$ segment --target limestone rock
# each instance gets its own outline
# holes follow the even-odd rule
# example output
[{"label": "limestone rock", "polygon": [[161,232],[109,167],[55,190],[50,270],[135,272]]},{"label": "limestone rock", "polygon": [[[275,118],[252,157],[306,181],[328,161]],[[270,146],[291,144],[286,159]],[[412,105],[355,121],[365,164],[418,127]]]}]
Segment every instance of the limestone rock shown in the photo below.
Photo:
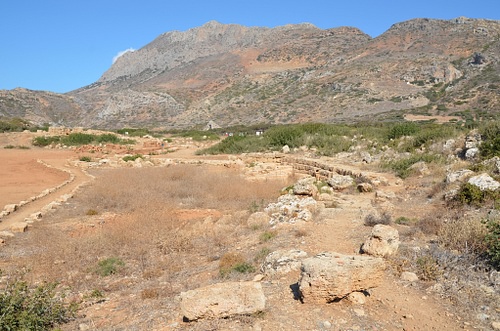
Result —
[{"label": "limestone rock", "polygon": [[448,184],[453,183],[458,181],[462,181],[473,174],[475,173],[471,170],[467,169],[463,169],[463,170],[456,171],[451,173],[448,173],[446,176],[446,183]]},{"label": "limestone rock", "polygon": [[351,176],[337,175],[333,175],[332,177],[327,180],[327,182],[332,188],[336,190],[340,190],[345,189],[352,186],[354,182],[352,177]]},{"label": "limestone rock", "polygon": [[290,147],[287,145],[286,145],[282,147],[282,152],[286,154],[290,153]]},{"label": "limestone rock", "polygon": [[279,197],[277,202],[269,204],[264,210],[266,212],[271,216],[270,224],[273,225],[284,222],[293,224],[299,221],[308,221],[312,220],[313,212],[317,211],[318,205],[316,200],[311,197],[303,197],[287,194]]},{"label": "limestone rock", "polygon": [[414,164],[410,166],[410,169],[414,171],[416,174],[421,175],[426,175],[430,174],[430,171],[426,163],[427,162],[421,161],[420,162],[414,163]]},{"label": "limestone rock", "polygon": [[11,231],[14,232],[26,232],[27,228],[28,228],[28,224],[25,222],[16,222],[18,223],[13,223],[10,228]]},{"label": "limestone rock", "polygon": [[494,179],[486,173],[477,176],[471,177],[468,181],[468,183],[476,186],[480,188],[481,191],[490,190],[495,190],[499,188],[500,188],[500,183]]},{"label": "limestone rock", "polygon": [[388,192],[379,190],[375,192],[375,199],[378,201],[385,201],[392,200],[396,198],[396,194],[393,192]]},{"label": "limestone rock", "polygon": [[357,185],[357,187],[358,191],[364,193],[368,192],[372,192],[373,190],[373,186],[369,183],[364,182]]},{"label": "limestone rock", "polygon": [[299,270],[301,266],[301,260],[307,257],[307,253],[303,251],[294,249],[295,250],[278,250],[271,253],[266,257],[262,265],[261,270],[264,273],[271,276],[274,275],[286,274],[292,271]]},{"label": "limestone rock", "polygon": [[465,139],[465,149],[477,148],[481,143],[482,142],[482,138],[480,133],[476,130],[472,130],[472,131],[468,133]]},{"label": "limestone rock", "polygon": [[9,205],[5,205],[4,210],[5,211],[10,214],[11,213],[15,212],[18,208],[18,205],[16,204],[7,204]]},{"label": "limestone rock", "polygon": [[368,164],[372,163],[372,156],[367,152],[361,152],[360,157],[361,155],[362,161],[363,162]]},{"label": "limestone rock", "polygon": [[294,184],[293,189],[293,193],[297,195],[302,195],[313,196],[317,194],[318,190],[315,184],[315,179],[312,177],[308,177],[301,179],[296,183]]},{"label": "limestone rock", "polygon": [[478,155],[479,151],[480,150],[476,147],[474,147],[466,150],[465,154],[465,158],[468,160],[472,160]]},{"label": "limestone rock", "polygon": [[181,300],[180,305],[181,310],[185,318],[189,320],[193,320],[209,318],[226,318],[234,315],[251,314],[265,310],[266,299],[261,286],[260,282],[231,282],[216,284],[180,293]]},{"label": "limestone rock", "polygon": [[375,225],[369,238],[364,243],[361,248],[362,252],[371,255],[381,257],[392,255],[397,251],[400,243],[399,239],[399,235],[398,231],[394,228],[390,226],[382,224]]},{"label": "limestone rock", "polygon": [[352,256],[335,253],[326,252],[313,257],[302,260],[301,277],[299,281],[299,288],[304,302],[309,302],[328,303],[340,299],[353,292],[364,291],[378,286],[382,283],[385,267],[385,261],[381,258],[366,256]]},{"label": "limestone rock", "polygon": [[414,282],[419,280],[418,276],[414,273],[413,272],[409,272],[405,271],[404,273],[403,271],[400,277],[401,279],[402,280],[410,282]]},{"label": "limestone rock", "polygon": [[361,292],[352,292],[347,296],[347,300],[353,304],[362,305],[366,303],[366,295]]}]

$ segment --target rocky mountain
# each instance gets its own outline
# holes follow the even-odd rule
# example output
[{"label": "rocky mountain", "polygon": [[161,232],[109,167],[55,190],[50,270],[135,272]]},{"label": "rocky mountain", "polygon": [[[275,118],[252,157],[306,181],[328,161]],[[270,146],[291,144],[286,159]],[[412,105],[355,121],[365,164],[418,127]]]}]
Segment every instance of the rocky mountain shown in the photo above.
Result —
[{"label": "rocky mountain", "polygon": [[356,28],[342,27],[324,30],[310,24],[288,25],[274,28],[248,27],[211,21],[202,26],[182,32],[176,31],[164,33],[139,50],[125,53],[94,83],[63,95],[47,92],[18,89],[0,92],[0,116],[17,116],[39,123],[50,122],[58,125],[109,128],[119,128],[124,126],[178,128],[201,126],[212,120],[222,126],[263,123],[288,123],[309,121],[332,122],[347,122],[401,117],[404,113],[435,114],[460,114],[468,116],[494,117],[500,114],[500,21],[460,18],[451,20],[417,19],[395,24],[379,37],[372,38]]}]

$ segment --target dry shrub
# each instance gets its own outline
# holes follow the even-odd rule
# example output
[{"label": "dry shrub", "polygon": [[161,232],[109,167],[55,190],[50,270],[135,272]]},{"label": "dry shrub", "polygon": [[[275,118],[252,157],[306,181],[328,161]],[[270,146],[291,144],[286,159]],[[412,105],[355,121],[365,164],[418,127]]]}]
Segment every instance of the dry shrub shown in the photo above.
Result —
[{"label": "dry shrub", "polygon": [[383,213],[383,214],[379,216],[372,214],[367,214],[364,220],[364,224],[367,226],[374,226],[378,224],[382,224],[387,225],[391,224],[392,220],[392,218],[390,214],[386,212]]},{"label": "dry shrub", "polygon": [[452,219],[442,225],[438,231],[439,238],[442,244],[449,249],[457,251],[461,253],[483,253],[486,251],[485,242],[486,229],[483,223],[478,220],[458,219]]},{"label": "dry shrub", "polygon": [[235,266],[245,263],[245,258],[239,253],[230,252],[225,254],[221,257],[221,258],[219,262],[219,269],[221,276],[225,276],[230,273]]},{"label": "dry shrub", "polygon": [[141,297],[143,300],[148,299],[157,299],[159,296],[159,290],[156,288],[148,288],[141,291]]},{"label": "dry shrub", "polygon": [[308,236],[308,233],[306,229],[300,228],[302,229],[296,229],[294,232],[295,237],[298,238],[302,238]]},{"label": "dry shrub", "polygon": [[423,233],[429,235],[437,235],[440,229],[442,224],[442,220],[436,217],[431,216],[427,216],[419,220],[416,225],[419,230]]}]

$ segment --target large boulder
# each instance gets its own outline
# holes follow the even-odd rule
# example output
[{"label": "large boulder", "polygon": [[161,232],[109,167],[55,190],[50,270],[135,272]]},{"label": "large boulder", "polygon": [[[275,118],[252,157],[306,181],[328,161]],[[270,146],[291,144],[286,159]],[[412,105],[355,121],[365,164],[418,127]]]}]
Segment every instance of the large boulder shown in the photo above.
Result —
[{"label": "large boulder", "polygon": [[212,318],[224,318],[236,315],[253,314],[263,311],[265,308],[266,299],[261,286],[260,282],[231,282],[227,283],[220,283],[180,293],[181,302],[180,306],[183,316],[190,321],[199,319]]},{"label": "large boulder", "polygon": [[333,189],[338,190],[342,190],[350,187],[354,185],[354,181],[352,177],[351,176],[337,175],[333,175],[332,177],[327,180],[327,182]]},{"label": "large boulder", "polygon": [[300,270],[301,264],[301,260],[307,257],[309,255],[305,252],[300,250],[295,249],[293,250],[278,250],[271,253],[266,257],[262,265],[261,270],[263,273],[269,276],[286,274],[292,271]]},{"label": "large boulder", "polygon": [[481,191],[492,190],[492,191],[496,190],[500,187],[500,183],[494,179],[486,173],[483,173],[483,174],[469,178],[468,183],[476,186],[480,188]]},{"label": "large boulder", "polygon": [[355,255],[353,256],[327,252],[302,260],[301,277],[299,281],[299,288],[304,302],[330,303],[343,298],[353,292],[365,291],[380,285],[383,279],[385,267],[384,259],[376,257]]},{"label": "large boulder", "polygon": [[317,194],[318,193],[318,189],[316,185],[315,184],[315,178],[311,177],[308,177],[301,179],[293,185],[293,193],[297,195],[302,195],[313,196]]},{"label": "large boulder", "polygon": [[390,226],[382,224],[378,224],[374,226],[371,234],[362,246],[361,249],[362,252],[371,255],[381,257],[392,255],[397,252],[400,243],[399,239],[399,235],[398,231],[394,228]]}]

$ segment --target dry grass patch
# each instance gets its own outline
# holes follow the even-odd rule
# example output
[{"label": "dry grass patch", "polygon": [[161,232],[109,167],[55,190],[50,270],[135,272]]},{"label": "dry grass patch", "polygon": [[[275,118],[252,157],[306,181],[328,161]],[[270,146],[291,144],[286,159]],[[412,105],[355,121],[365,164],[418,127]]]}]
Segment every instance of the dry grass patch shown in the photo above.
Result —
[{"label": "dry grass patch", "polygon": [[[207,272],[217,276],[217,266],[214,262],[245,235],[258,236],[245,226],[248,208],[256,198],[265,203],[275,199],[282,187],[287,184],[282,181],[248,182],[233,169],[182,165],[163,168],[121,169],[96,172],[97,180],[72,200],[73,208],[55,213],[52,220],[39,225],[36,230],[26,234],[27,238],[33,245],[13,264],[13,268],[25,266],[29,268],[34,279],[61,281],[77,289],[84,291],[96,288],[101,288],[114,279],[129,277],[159,282],[179,283],[179,289],[174,289],[172,293],[183,289],[191,277]],[[94,273],[100,261],[111,258],[121,260],[119,275],[113,272],[104,277]],[[101,211],[96,215],[87,211],[91,209]],[[185,212],[193,213],[188,217],[183,217]],[[239,268],[245,272],[251,269],[243,267]],[[199,276],[209,282],[210,278]],[[198,256],[195,263],[193,256]]]}]

